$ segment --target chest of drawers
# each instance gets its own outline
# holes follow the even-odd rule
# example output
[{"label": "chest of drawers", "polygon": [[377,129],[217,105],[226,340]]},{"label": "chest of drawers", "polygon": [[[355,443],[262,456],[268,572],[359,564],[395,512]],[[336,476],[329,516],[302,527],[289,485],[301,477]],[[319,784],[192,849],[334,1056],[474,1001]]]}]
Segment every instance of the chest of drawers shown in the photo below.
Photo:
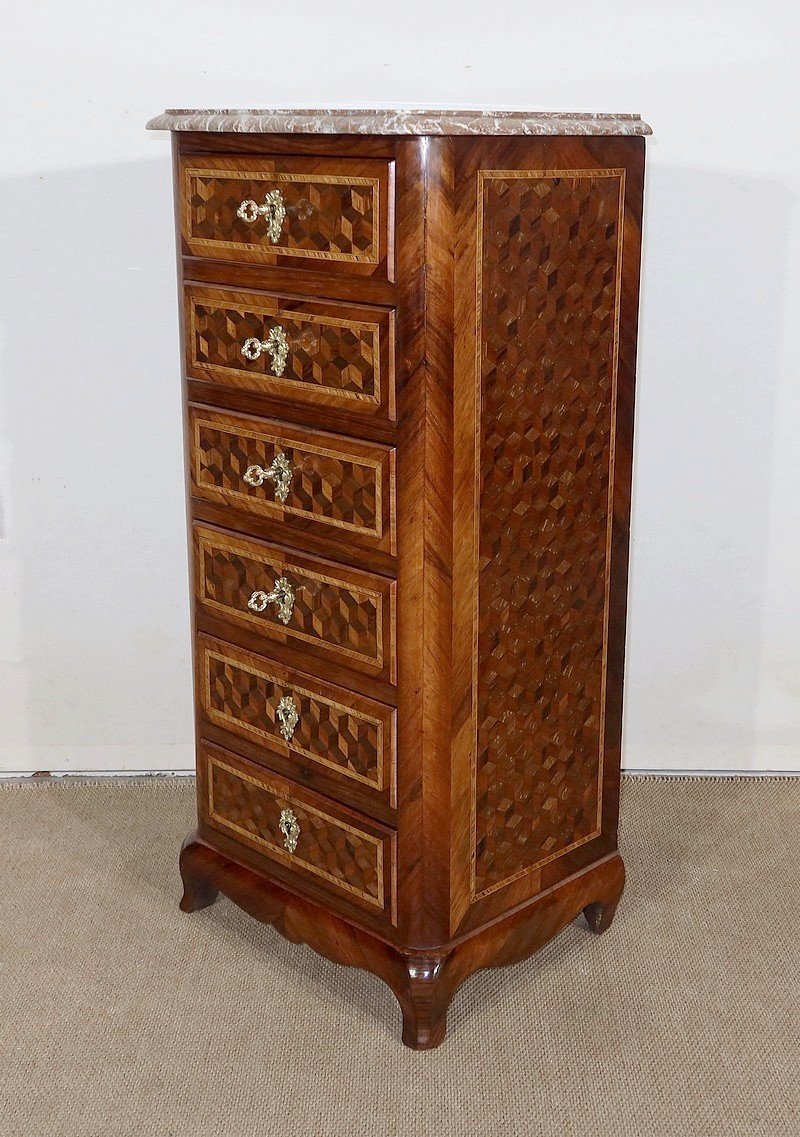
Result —
[{"label": "chest of drawers", "polygon": [[458,112],[175,112],[149,124],[173,132],[186,407],[186,443],[194,599],[198,822],[181,853],[185,911],[206,907],[220,890],[253,915],[336,961],[367,968],[391,986],[402,1009],[404,1042],[419,1049],[441,1043],[449,1001],[471,972],[523,959],[581,913],[595,933],[609,927],[625,881],[617,833],[634,383],[645,126],[637,116],[477,115]]}]

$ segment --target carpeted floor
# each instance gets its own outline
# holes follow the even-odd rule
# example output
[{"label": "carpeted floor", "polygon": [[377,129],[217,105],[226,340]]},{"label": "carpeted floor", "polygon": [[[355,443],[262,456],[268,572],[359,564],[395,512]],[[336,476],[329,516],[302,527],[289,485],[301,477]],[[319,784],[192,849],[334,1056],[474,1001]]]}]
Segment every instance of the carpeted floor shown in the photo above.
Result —
[{"label": "carpeted floor", "polygon": [[611,932],[599,939],[572,925],[532,960],[512,968],[478,974],[455,999],[446,1043],[437,1052],[411,1053],[399,1041],[399,1012],[388,989],[364,973],[331,965],[245,916],[227,900],[192,916],[178,912],[177,850],[193,815],[193,784],[187,780],[8,783],[0,786],[3,902],[0,928],[0,1133],[17,1137],[407,1137],[668,1137],[780,1137],[800,1134],[800,909],[800,780],[677,780],[652,778],[624,781],[622,846],[628,866],[628,886]]}]

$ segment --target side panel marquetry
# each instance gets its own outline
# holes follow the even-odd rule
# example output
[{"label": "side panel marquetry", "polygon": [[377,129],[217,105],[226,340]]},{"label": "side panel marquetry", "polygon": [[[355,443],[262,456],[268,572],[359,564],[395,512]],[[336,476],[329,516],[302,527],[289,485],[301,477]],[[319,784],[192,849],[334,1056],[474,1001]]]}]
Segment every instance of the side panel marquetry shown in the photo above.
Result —
[{"label": "side panel marquetry", "polygon": [[291,783],[225,751],[201,745],[199,755],[201,788],[200,810],[201,819],[272,864],[301,888],[306,881],[348,901],[391,916],[393,907],[393,833],[307,791],[300,790]]},{"label": "side panel marquetry", "polygon": [[568,172],[483,172],[479,175],[478,278],[480,337],[479,530],[477,552],[477,754],[475,776],[475,895],[483,895],[600,834],[609,580],[616,382],[624,170]]},{"label": "side panel marquetry", "polygon": [[[202,609],[255,631],[274,643],[286,643],[310,652],[310,659],[327,658],[341,665],[393,682],[395,669],[395,583],[389,579],[287,551],[265,543],[232,536],[210,528],[194,526],[197,601]],[[268,603],[259,612],[248,605],[254,593],[272,593],[280,579],[288,582],[293,595],[289,620],[282,621],[277,603]]]},{"label": "side panel marquetry", "polygon": [[[395,780],[395,709],[227,644],[200,636],[197,655],[199,707],[210,722],[238,736],[256,742],[268,752],[278,753],[305,766],[310,762],[344,785],[352,780],[393,805]],[[288,740],[282,732],[279,708],[282,699],[289,700],[297,715]]]},{"label": "side panel marquetry", "polygon": [[[394,449],[356,441],[267,420],[191,407],[189,413],[192,491],[199,498],[277,520],[291,530],[312,527],[339,539],[348,538],[364,547],[394,553],[395,538],[395,498]],[[270,470],[280,454],[288,464],[288,478],[282,498],[276,478],[267,475],[259,485],[247,479],[249,469]]]},{"label": "side panel marquetry", "polygon": [[453,827],[451,929],[475,926],[530,898],[614,847],[616,837],[635,340],[642,150],[636,140],[614,140],[603,148],[610,158],[605,166],[589,142],[553,139],[465,146],[456,176],[458,226],[456,319],[464,331],[456,345],[455,545],[454,576],[454,770],[470,793],[456,803]]},{"label": "side panel marquetry", "polygon": [[[392,163],[374,159],[333,159],[297,157],[202,156],[184,156],[180,162],[180,202],[182,235],[185,249],[190,255],[264,264],[275,264],[358,275],[391,277],[389,221],[392,191]],[[274,231],[270,231],[269,215],[254,212],[277,194],[283,211]],[[242,215],[242,203],[250,203],[251,216]]]},{"label": "side panel marquetry", "polygon": [[[394,315],[390,310],[292,299],[265,293],[187,285],[185,289],[186,364],[189,377],[227,387],[266,394],[308,407],[328,406],[362,418],[393,420],[395,416],[393,361]],[[242,349],[251,340],[263,343],[276,327],[286,338],[286,356],[276,369],[274,360],[266,350],[253,359]]]}]

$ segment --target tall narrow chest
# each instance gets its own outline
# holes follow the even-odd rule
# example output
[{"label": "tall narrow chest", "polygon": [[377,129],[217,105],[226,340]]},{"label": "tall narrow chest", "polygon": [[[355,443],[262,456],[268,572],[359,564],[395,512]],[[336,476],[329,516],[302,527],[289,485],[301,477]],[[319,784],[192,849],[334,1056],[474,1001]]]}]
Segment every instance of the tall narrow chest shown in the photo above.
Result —
[{"label": "tall narrow chest", "polygon": [[336,961],[367,968],[391,986],[402,1009],[404,1042],[420,1049],[442,1042],[449,999],[472,971],[523,959],[581,913],[595,933],[610,925],[625,880],[617,833],[635,358],[645,125],[637,116],[360,111],[170,112],[148,125],[173,132],[195,651],[198,820],[181,853],[185,911],[206,907],[220,890],[256,917]]}]

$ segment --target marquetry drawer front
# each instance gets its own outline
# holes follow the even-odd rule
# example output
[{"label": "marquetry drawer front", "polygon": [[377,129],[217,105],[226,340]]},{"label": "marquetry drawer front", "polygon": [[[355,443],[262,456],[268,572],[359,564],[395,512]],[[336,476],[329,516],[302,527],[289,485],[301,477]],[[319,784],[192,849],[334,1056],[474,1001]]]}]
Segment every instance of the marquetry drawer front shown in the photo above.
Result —
[{"label": "marquetry drawer front", "polygon": [[386,161],[357,159],[337,160],[295,157],[191,156],[180,159],[180,196],[182,232],[186,250],[195,256],[335,271],[346,274],[387,276],[388,223],[391,165]]},{"label": "marquetry drawer front", "polygon": [[219,641],[200,636],[198,654],[198,702],[209,721],[272,752],[297,760],[304,767],[311,764],[342,783],[362,785],[393,806],[395,778],[395,712],[392,708]]},{"label": "marquetry drawer front", "polygon": [[392,913],[393,832],[307,791],[300,791],[288,781],[218,748],[204,747],[200,751],[201,811],[213,827],[286,869],[300,882],[311,882],[375,912]]},{"label": "marquetry drawer front", "polygon": [[192,378],[237,389],[253,391],[309,406],[326,406],[366,418],[394,419],[393,334],[393,312],[384,309],[295,300],[261,292],[245,292],[188,285],[185,290],[187,373]]},{"label": "marquetry drawer front", "polygon": [[394,683],[395,633],[395,583],[389,579],[287,551],[259,542],[237,538],[199,525],[195,529],[196,590],[199,605],[208,612],[259,632],[269,640],[309,650],[311,664],[320,657]]},{"label": "marquetry drawer front", "polygon": [[364,443],[267,420],[195,408],[190,409],[191,473],[195,496],[277,520],[299,530],[313,529],[366,547],[394,553],[394,451],[389,447]]}]

